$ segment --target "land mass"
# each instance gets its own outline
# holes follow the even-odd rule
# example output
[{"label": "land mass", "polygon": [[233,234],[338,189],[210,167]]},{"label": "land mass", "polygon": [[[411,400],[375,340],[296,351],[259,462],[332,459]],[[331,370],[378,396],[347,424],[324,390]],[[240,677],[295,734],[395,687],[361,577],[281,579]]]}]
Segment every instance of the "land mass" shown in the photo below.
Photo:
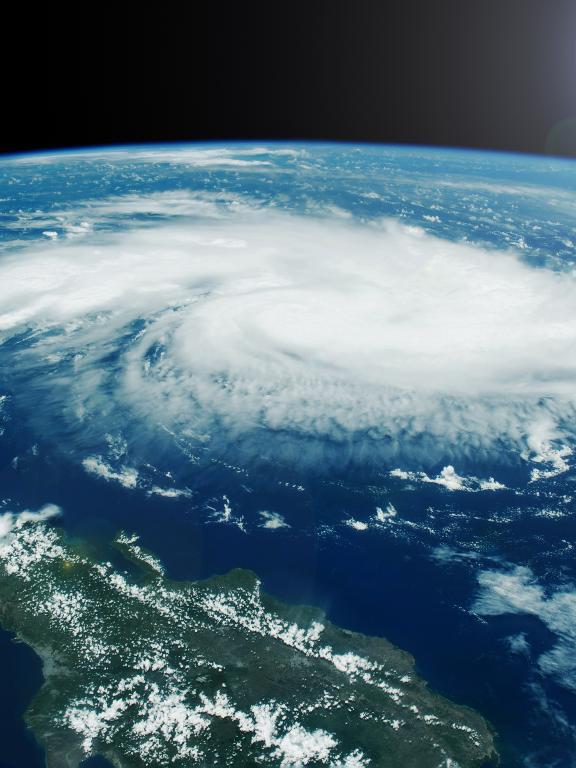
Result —
[{"label": "land mass", "polygon": [[317,608],[288,606],[263,593],[256,575],[243,569],[195,583],[167,579],[160,561],[138,544],[137,537],[121,533],[114,544],[126,559],[126,571],[96,557],[83,545],[49,522],[50,511],[9,516],[0,527],[0,622],[32,647],[43,658],[45,682],[26,713],[26,720],[45,750],[48,768],[76,768],[89,755],[101,754],[119,768],[152,768],[163,766],[315,768],[468,768],[496,759],[492,729],[480,715],[433,692],[415,672],[413,658],[385,640],[354,633],[331,624]]}]

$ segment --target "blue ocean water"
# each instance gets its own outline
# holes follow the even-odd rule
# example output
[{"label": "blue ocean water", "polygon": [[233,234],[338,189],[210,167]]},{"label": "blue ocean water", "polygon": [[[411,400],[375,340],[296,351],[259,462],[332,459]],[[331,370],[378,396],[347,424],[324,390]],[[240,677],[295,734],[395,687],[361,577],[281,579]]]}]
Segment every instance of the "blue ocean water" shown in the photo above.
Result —
[{"label": "blue ocean water", "polygon": [[[348,530],[323,536],[298,534],[289,529],[270,532],[259,528],[247,535],[235,527],[206,524],[188,504],[177,501],[141,499],[138,494],[87,477],[71,466],[39,462],[32,475],[4,468],[1,485],[26,506],[34,509],[46,496],[66,511],[62,523],[70,533],[98,546],[103,551],[119,530],[138,531],[143,544],[159,555],[173,579],[199,579],[237,567],[251,568],[260,576],[265,590],[289,602],[319,605],[333,622],[353,630],[385,637],[415,656],[418,671],[440,692],[483,713],[496,728],[503,766],[524,765],[526,753],[544,753],[543,765],[568,765],[573,746],[571,734],[551,730],[546,710],[535,716],[539,697],[554,700],[568,718],[576,718],[574,695],[542,678],[533,690],[526,684],[532,673],[533,658],[553,645],[554,637],[534,616],[501,616],[487,624],[464,610],[476,589],[474,574],[457,564],[439,568],[423,545],[376,534],[364,536]],[[11,638],[4,633],[2,661],[12,694],[1,701],[14,725],[2,735],[10,750],[4,759],[7,765],[43,766],[42,755],[21,726],[15,727],[25,705],[40,683],[39,664],[32,653],[19,644],[14,651]],[[505,638],[524,632],[530,639],[531,657],[509,655]],[[530,531],[522,524],[520,537],[507,543],[511,560],[525,559],[525,541]],[[282,501],[276,496],[276,509],[293,521],[296,501],[286,492]],[[237,499],[234,479],[225,470],[215,483]],[[321,498],[304,505],[308,525]],[[468,494],[451,503],[470,509]],[[249,494],[249,505],[260,507],[257,491]],[[537,535],[550,533],[550,524],[540,523]],[[432,491],[417,504],[438,501]],[[567,522],[555,535],[573,534]],[[475,513],[491,514],[491,504],[487,504]],[[345,499],[346,510],[355,513],[351,499]],[[487,526],[482,519],[478,523],[480,537]]]},{"label": "blue ocean water", "polygon": [[[38,334],[60,334],[59,328],[26,328],[4,340],[0,348],[0,389],[7,399],[0,448],[0,484],[3,509],[35,509],[50,501],[64,510],[58,525],[105,551],[119,530],[134,531],[160,557],[172,579],[198,579],[240,566],[256,571],[266,591],[286,601],[320,606],[335,624],[365,633],[383,636],[415,656],[417,670],[431,686],[457,702],[477,709],[494,725],[503,768],[568,768],[576,763],[576,701],[573,687],[559,674],[548,674],[538,661],[561,641],[573,652],[572,637],[534,610],[486,614],[474,610],[480,591],[479,574],[527,565],[543,587],[546,601],[575,584],[573,476],[570,467],[530,485],[531,463],[502,449],[459,455],[457,448],[427,463],[414,461],[409,479],[389,474],[400,462],[365,460],[349,447],[347,461],[290,461],[290,456],[311,452],[278,429],[270,439],[262,432],[258,455],[251,458],[253,443],[221,447],[190,458],[200,443],[196,434],[153,431],[149,416],[126,414],[116,392],[131,345],[147,327],[145,316],[111,339],[92,367],[107,398],[97,400],[94,420],[88,426],[78,418],[76,396],[84,409],[92,407],[78,395],[83,370],[68,348],[61,358],[33,357]],[[128,149],[115,155],[67,156],[46,163],[33,159],[0,166],[2,259],[22,254],[52,231],[62,238],[93,216],[88,236],[98,249],[110,233],[172,220],[168,209],[153,213],[98,211],[98,201],[191,189],[202,194],[241,195],[307,216],[313,206],[333,206],[355,218],[392,217],[434,236],[493,249],[514,249],[534,268],[568,274],[576,262],[573,238],[576,228],[574,166],[551,160],[428,150],[309,146],[302,148],[306,154],[257,154],[264,166],[190,166],[156,154],[136,165]],[[0,633],[0,768],[41,768],[44,757],[22,724],[22,712],[41,683],[39,661],[7,633]],[[456,456],[459,477],[496,478],[505,488],[476,492],[432,481]],[[117,477],[126,469],[126,457],[103,434],[124,435],[131,464],[139,466],[139,481],[131,486]],[[180,497],[161,496],[152,490],[159,478],[187,491]],[[95,455],[103,457],[100,473],[87,471],[84,458]],[[287,526],[265,527],[262,512],[272,513]],[[164,346],[147,351],[153,365],[163,359]],[[390,506],[395,513],[379,524],[374,515]],[[317,456],[334,457],[342,451],[338,443]],[[91,204],[72,218],[74,206],[87,199]],[[221,517],[225,502],[233,510],[231,519]],[[281,461],[273,454],[282,443]]]}]

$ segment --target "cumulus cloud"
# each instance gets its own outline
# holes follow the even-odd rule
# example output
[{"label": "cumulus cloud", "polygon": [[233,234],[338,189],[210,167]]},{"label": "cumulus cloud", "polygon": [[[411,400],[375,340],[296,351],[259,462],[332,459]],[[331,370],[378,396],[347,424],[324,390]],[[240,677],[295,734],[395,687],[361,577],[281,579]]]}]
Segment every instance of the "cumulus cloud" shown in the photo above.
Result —
[{"label": "cumulus cloud", "polygon": [[236,526],[245,534],[246,530],[243,516],[240,516],[235,513],[233,509],[229,498],[225,495],[223,495],[221,508],[216,508],[212,506],[207,507],[210,511],[210,517],[213,522],[223,524]]},{"label": "cumulus cloud", "polygon": [[262,520],[260,527],[270,530],[276,530],[282,528],[288,528],[291,526],[285,521],[284,516],[277,512],[264,510],[258,513]]},{"label": "cumulus cloud", "polygon": [[530,654],[530,646],[525,633],[518,633],[518,634],[508,637],[506,641],[511,653],[528,657]]},{"label": "cumulus cloud", "polygon": [[568,458],[574,453],[571,447],[558,442],[558,434],[554,424],[550,419],[540,419],[533,427],[527,441],[528,447],[525,457],[536,466],[531,469],[530,482],[548,479],[567,472],[570,468]]},{"label": "cumulus cloud", "polygon": [[31,522],[42,522],[60,515],[62,510],[56,504],[47,504],[37,511],[25,510],[19,513],[7,512],[0,515],[0,543],[9,537],[12,531],[22,526],[23,524]]},{"label": "cumulus cloud", "polygon": [[79,152],[72,151],[40,154],[21,155],[8,158],[4,161],[18,165],[36,165],[65,162],[71,160],[83,162],[106,161],[127,162],[133,165],[137,163],[166,163],[172,165],[184,165],[192,167],[231,167],[268,166],[272,164],[268,158],[290,157],[294,158],[305,154],[305,150],[283,147],[257,147],[239,146],[235,147],[209,146],[193,146],[179,145],[174,148],[167,147],[138,147],[83,150]]},{"label": "cumulus cloud", "polygon": [[[383,460],[406,453],[421,464],[443,457],[491,458],[498,447],[523,453],[528,461],[567,461],[573,436],[576,366],[576,283],[573,276],[530,267],[515,255],[441,240],[416,229],[389,222],[367,224],[339,218],[289,215],[249,204],[219,204],[214,197],[174,193],[175,215],[168,222],[44,243],[0,260],[0,332],[5,338],[26,328],[34,328],[36,363],[41,367],[57,347],[59,354],[74,356],[74,380],[63,375],[50,386],[77,400],[76,413],[96,413],[103,404],[146,425],[159,422],[158,404],[162,403],[162,422],[168,429],[213,439],[217,431],[237,435],[278,435],[282,447],[301,460],[317,455],[319,437],[326,451],[353,459]],[[97,214],[103,222],[122,211],[170,210],[170,195],[107,201]],[[120,356],[123,372],[102,388],[106,373],[99,359],[113,349]],[[430,479],[448,485],[500,484],[454,474]],[[306,441],[304,447],[290,449],[289,435]]]},{"label": "cumulus cloud", "polygon": [[350,517],[343,522],[348,526],[357,531],[366,531],[369,527],[367,523],[363,521]]},{"label": "cumulus cloud", "polygon": [[384,509],[380,507],[376,507],[376,512],[374,518],[377,522],[382,523],[386,523],[391,520],[397,517],[398,513],[397,509],[392,503],[388,503]]},{"label": "cumulus cloud", "polygon": [[405,471],[398,468],[390,471],[390,476],[403,480],[422,483],[430,483],[439,485],[450,491],[464,491],[471,492],[504,490],[506,486],[493,478],[483,479],[474,476],[464,477],[459,475],[451,465],[446,465],[437,476],[431,477],[424,472]]},{"label": "cumulus cloud", "polygon": [[108,481],[112,481],[117,482],[127,488],[136,488],[138,481],[138,472],[133,468],[127,467],[123,467],[118,471],[115,470],[100,457],[88,457],[81,462],[86,471]]}]

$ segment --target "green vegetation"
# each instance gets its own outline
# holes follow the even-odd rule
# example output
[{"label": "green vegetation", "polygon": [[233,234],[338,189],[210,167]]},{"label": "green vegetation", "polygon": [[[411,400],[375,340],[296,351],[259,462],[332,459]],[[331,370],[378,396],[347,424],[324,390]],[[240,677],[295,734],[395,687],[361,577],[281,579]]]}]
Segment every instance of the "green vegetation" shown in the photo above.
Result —
[{"label": "green vegetation", "polygon": [[0,540],[0,622],[30,645],[44,660],[45,682],[27,713],[27,721],[45,748],[48,768],[75,768],[89,754],[101,754],[121,768],[213,766],[217,768],[259,766],[333,768],[432,768],[480,765],[495,755],[492,732],[481,716],[430,691],[414,671],[413,658],[384,640],[352,633],[330,624],[315,608],[287,606],[262,593],[255,574],[239,570],[200,582],[178,582],[167,579],[158,560],[138,545],[136,538],[120,534],[115,545],[138,571],[131,575],[99,560],[46,521],[49,513],[27,514],[10,517]]}]

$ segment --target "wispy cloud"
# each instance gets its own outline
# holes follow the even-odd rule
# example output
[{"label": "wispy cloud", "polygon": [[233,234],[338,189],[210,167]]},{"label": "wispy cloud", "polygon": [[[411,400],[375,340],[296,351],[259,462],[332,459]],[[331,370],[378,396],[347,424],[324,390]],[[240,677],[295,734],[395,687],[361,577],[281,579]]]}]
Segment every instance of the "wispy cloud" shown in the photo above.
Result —
[{"label": "wispy cloud", "polygon": [[285,520],[285,518],[278,512],[262,510],[258,513],[262,520],[260,527],[270,530],[276,530],[282,528],[289,528],[290,526]]},{"label": "wispy cloud", "polygon": [[543,673],[554,677],[558,683],[576,692],[576,586],[562,586],[548,590],[540,584],[531,570],[524,566],[517,566],[507,570],[482,570],[479,575],[480,591],[472,610],[482,616],[491,616],[510,613],[527,614],[537,617],[556,637],[556,642],[551,649],[541,654],[538,659],[538,666]]},{"label": "wispy cloud", "polygon": [[470,492],[503,490],[507,487],[493,478],[483,479],[473,476],[460,476],[451,465],[446,465],[437,476],[431,477],[423,471],[406,471],[398,468],[390,471],[390,476],[403,480],[419,483],[429,483],[441,486],[450,491],[465,491]]},{"label": "wispy cloud", "polygon": [[14,529],[17,529],[26,523],[33,522],[42,522],[60,515],[62,510],[56,504],[47,504],[37,511],[25,510],[21,512],[7,512],[0,515],[0,543],[9,536]]}]

